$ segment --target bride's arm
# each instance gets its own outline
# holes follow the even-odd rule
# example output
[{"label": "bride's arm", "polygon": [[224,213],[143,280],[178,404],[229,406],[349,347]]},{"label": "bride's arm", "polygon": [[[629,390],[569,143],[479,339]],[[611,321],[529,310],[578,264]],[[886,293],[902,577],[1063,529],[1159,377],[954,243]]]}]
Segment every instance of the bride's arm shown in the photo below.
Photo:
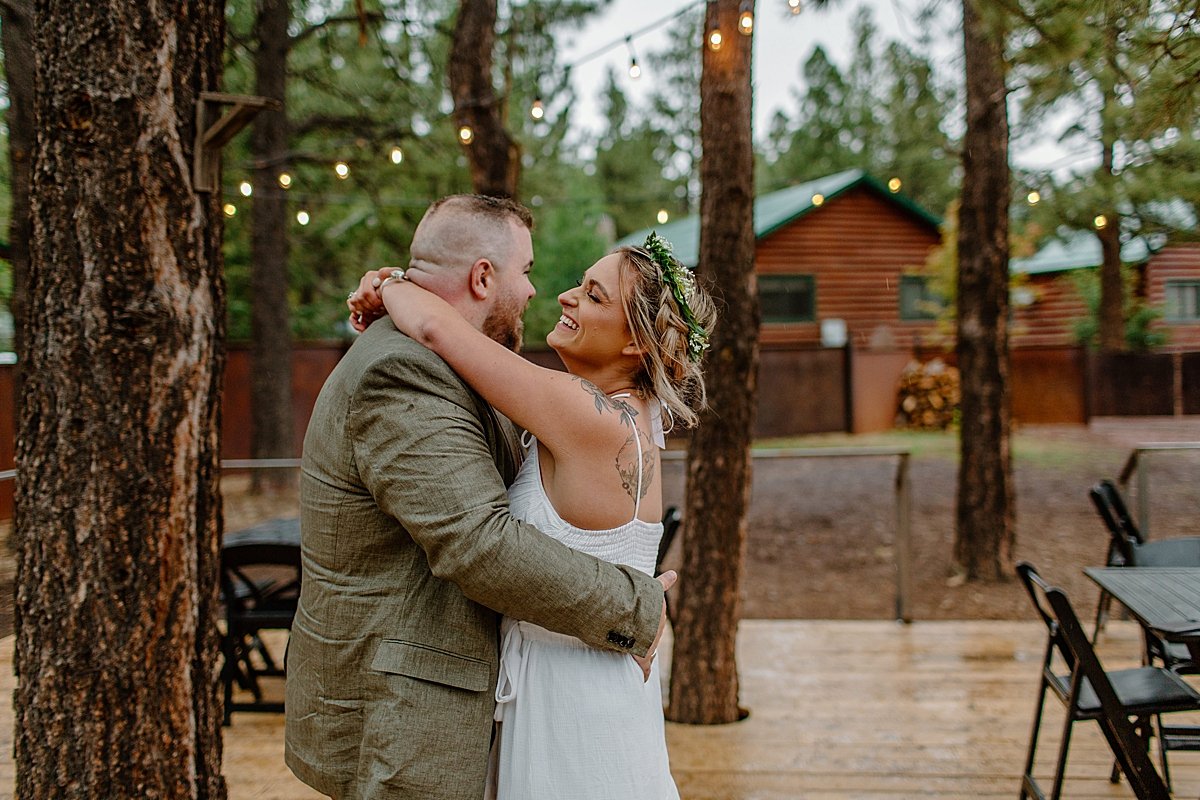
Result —
[{"label": "bride's arm", "polygon": [[399,330],[435,352],[489,403],[518,425],[530,431],[553,452],[566,443],[578,444],[582,438],[602,437],[610,442],[618,430],[622,438],[630,434],[636,412],[629,404],[607,397],[595,384],[564,372],[538,366],[489,338],[464,319],[453,307],[438,296],[409,281],[390,281],[380,290],[388,315]]}]

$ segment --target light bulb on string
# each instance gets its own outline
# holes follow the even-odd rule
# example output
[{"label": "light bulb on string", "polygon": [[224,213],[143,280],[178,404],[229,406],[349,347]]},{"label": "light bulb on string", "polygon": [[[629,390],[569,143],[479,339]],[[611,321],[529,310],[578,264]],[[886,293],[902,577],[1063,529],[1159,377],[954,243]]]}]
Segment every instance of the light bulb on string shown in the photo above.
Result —
[{"label": "light bulb on string", "polygon": [[284,172],[279,175],[277,180],[280,186],[285,189],[289,189],[293,182],[292,176],[288,173]]},{"label": "light bulb on string", "polygon": [[1036,205],[1040,202],[1041,198],[1040,192],[1033,190],[1028,193],[1026,200],[1029,205]]},{"label": "light bulb on string", "polygon": [[302,209],[297,212],[296,217],[297,222],[302,226],[306,226],[310,223],[311,219],[310,215],[307,211]]},{"label": "light bulb on string", "polygon": [[458,136],[460,143],[465,145],[473,143],[474,133],[472,128],[468,125],[461,125],[458,130]]},{"label": "light bulb on string", "polygon": [[232,217],[236,215],[237,209],[235,205],[231,203],[226,203],[223,207],[223,212],[226,217]]},{"label": "light bulb on string", "polygon": [[669,213],[665,208],[658,210],[656,218],[659,224],[666,224],[669,220]]},{"label": "light bulb on string", "polygon": [[710,49],[714,52],[720,50],[723,43],[723,35],[719,28],[714,28],[709,32],[707,41]]},{"label": "light bulb on string", "polygon": [[393,164],[399,165],[403,160],[403,150],[398,146],[394,146],[391,150],[390,159]]},{"label": "light bulb on string", "polygon": [[788,6],[791,14],[796,15],[800,14],[802,10],[802,0],[788,0]]},{"label": "light bulb on string", "polygon": [[537,96],[534,100],[531,106],[530,113],[531,117],[535,120],[540,120],[544,118],[545,114],[544,104],[541,98]]},{"label": "light bulb on string", "polygon": [[632,42],[632,36],[627,36],[625,41],[630,54],[630,63],[628,73],[631,79],[636,79],[640,77],[642,71],[638,63]]},{"label": "light bulb on string", "polygon": [[900,178],[896,177],[892,177],[888,182],[888,189],[893,193],[898,193],[902,186],[902,182]]},{"label": "light bulb on string", "polygon": [[738,25],[739,32],[743,35],[752,35],[754,24],[753,0],[743,0],[740,6]]},{"label": "light bulb on string", "polygon": [[242,195],[246,197],[250,197],[253,191],[251,183],[247,181],[242,181],[239,186],[239,190]]},{"label": "light bulb on string", "polygon": [[811,202],[814,207],[818,207],[822,205],[825,201],[824,195],[817,193],[812,196]]},{"label": "light bulb on string", "polygon": [[345,180],[350,175],[350,169],[347,163],[340,161],[334,165],[335,173],[339,179]]},{"label": "light bulb on string", "polygon": [[1108,221],[1106,216],[1101,214],[1094,217],[1093,223],[1095,228],[1098,230],[1102,230],[1107,227]]}]

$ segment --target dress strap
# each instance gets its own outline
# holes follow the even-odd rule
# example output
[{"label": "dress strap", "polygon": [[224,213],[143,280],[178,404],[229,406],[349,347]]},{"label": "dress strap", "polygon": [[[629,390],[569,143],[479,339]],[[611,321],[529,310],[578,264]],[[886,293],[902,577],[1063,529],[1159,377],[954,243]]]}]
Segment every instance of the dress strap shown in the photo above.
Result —
[{"label": "dress strap", "polygon": [[[662,424],[661,405],[656,398],[651,398],[648,403],[650,410],[651,438],[659,448],[665,448],[665,438]],[[636,426],[631,422],[633,429],[633,436],[637,450],[637,483],[635,497],[635,508],[632,520],[636,521],[640,512],[640,503],[642,496],[643,466],[642,446]],[[631,393],[625,392],[611,395],[612,399],[626,398],[631,397]]]}]

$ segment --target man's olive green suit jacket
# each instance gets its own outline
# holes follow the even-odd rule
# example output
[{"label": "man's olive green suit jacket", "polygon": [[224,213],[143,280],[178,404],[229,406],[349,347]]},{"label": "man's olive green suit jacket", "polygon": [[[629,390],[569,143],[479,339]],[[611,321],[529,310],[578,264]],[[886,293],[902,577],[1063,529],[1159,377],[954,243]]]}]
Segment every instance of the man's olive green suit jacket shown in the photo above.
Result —
[{"label": "man's olive green suit jacket", "polygon": [[662,601],[660,583],[632,568],[613,566],[570,549],[509,516],[506,492],[522,458],[510,423],[495,412],[436,356],[400,333],[384,318],[363,333],[330,375],[316,403],[304,443],[301,485],[303,586],[287,654],[286,762],[303,781],[334,798],[403,798],[479,800],[483,795],[498,663],[498,614],[504,614],[575,636],[597,647],[643,655],[657,631]]}]

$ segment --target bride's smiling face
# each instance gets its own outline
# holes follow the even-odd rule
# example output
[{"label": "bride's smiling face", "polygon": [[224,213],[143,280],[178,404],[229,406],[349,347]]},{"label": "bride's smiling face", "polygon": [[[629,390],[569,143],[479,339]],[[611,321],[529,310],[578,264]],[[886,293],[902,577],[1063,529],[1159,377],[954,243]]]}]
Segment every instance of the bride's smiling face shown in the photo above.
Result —
[{"label": "bride's smiling face", "polygon": [[605,365],[621,357],[625,348],[632,345],[632,338],[621,296],[621,254],[611,254],[599,260],[586,271],[579,285],[559,295],[558,300],[562,309],[562,316],[547,337],[547,343],[564,358],[600,366]]}]

